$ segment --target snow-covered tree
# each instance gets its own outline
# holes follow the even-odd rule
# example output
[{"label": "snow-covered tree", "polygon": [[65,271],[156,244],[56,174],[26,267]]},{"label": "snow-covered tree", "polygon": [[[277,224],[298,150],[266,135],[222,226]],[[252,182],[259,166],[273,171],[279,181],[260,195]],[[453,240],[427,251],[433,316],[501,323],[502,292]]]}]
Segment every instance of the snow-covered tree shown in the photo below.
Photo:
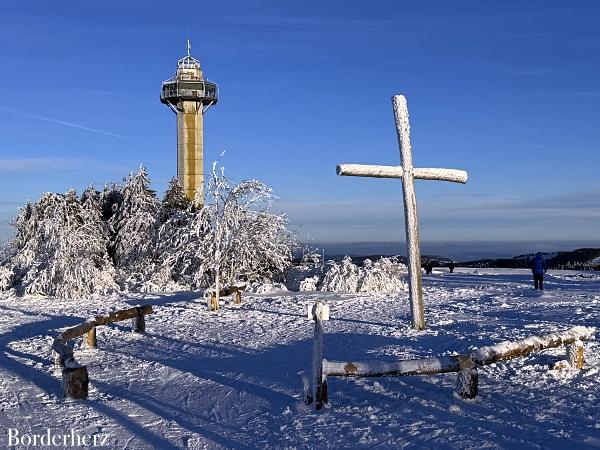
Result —
[{"label": "snow-covered tree", "polygon": [[153,235],[158,216],[159,204],[154,191],[150,189],[150,181],[145,168],[141,166],[136,174],[131,173],[125,180],[125,184],[122,190],[122,200],[114,216],[111,220],[114,224],[114,228],[116,235],[114,246],[114,260],[117,267],[125,270],[129,276],[139,278],[145,264],[152,251]]},{"label": "snow-covered tree", "polygon": [[146,269],[144,290],[159,291],[192,288],[206,284],[202,279],[200,273],[204,254],[203,249],[204,236],[198,238],[193,230],[193,224],[197,219],[198,214],[186,208],[186,210],[174,210],[166,222],[160,224],[155,235],[155,241],[152,258]]},{"label": "snow-covered tree", "polygon": [[112,222],[114,216],[123,201],[123,196],[122,187],[115,183],[111,183],[105,185],[103,190],[99,197],[99,201],[102,212],[103,221]]},{"label": "snow-covered tree", "polygon": [[205,253],[203,267],[212,272],[216,286],[233,283],[240,280],[253,281],[262,277],[268,277],[283,271],[291,260],[291,251],[295,243],[292,235],[288,230],[288,220],[286,216],[272,212],[270,208],[274,197],[270,188],[258,180],[247,180],[233,186],[224,173],[224,168],[218,168],[214,162],[208,184],[208,193],[209,201],[204,207],[194,225],[198,237],[203,234],[203,229],[209,224],[210,232],[203,235],[205,244],[202,249]]},{"label": "snow-covered tree", "polygon": [[262,183],[254,180],[233,185],[215,165],[209,183],[209,202],[205,207],[197,209],[188,201],[176,178],[171,181],[162,203],[158,202],[144,167],[126,177],[123,187],[112,183],[99,192],[92,186],[88,187],[79,198],[73,189],[64,195],[49,193],[22,208],[14,222],[16,232],[9,249],[0,260],[0,289],[14,288],[25,293],[73,297],[106,292],[117,287],[160,291],[206,287],[213,283],[230,284],[236,281],[253,281],[277,276],[290,264],[293,236],[288,230],[288,218],[270,211],[272,191]]},{"label": "snow-covered tree", "polygon": [[184,211],[190,208],[191,204],[184,191],[177,177],[173,177],[170,181],[160,206],[160,223],[165,223],[176,211]]},{"label": "snow-covered tree", "polygon": [[19,289],[28,294],[37,294],[71,298],[78,296],[87,296],[94,293],[104,293],[114,288],[112,265],[107,254],[107,237],[96,201],[94,209],[89,205],[93,200],[89,199],[85,208],[80,202],[74,190],[70,190],[65,195],[47,193],[34,205],[23,209],[17,219],[17,253],[14,258],[16,276],[13,281]]}]

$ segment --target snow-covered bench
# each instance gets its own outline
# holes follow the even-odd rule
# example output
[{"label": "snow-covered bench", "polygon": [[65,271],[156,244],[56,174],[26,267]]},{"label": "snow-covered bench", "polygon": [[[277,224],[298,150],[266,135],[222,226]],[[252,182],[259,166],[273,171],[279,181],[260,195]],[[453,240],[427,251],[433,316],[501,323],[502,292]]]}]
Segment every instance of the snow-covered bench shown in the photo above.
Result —
[{"label": "snow-covered bench", "polygon": [[51,349],[55,364],[63,368],[62,375],[62,385],[65,396],[81,399],[87,398],[88,392],[88,378],[87,367],[78,363],[75,359],[72,348],[67,345],[70,340],[85,334],[85,342],[87,347],[93,348],[97,347],[96,327],[123,320],[132,319],[132,331],[140,333],[145,332],[145,315],[153,313],[151,305],[145,305],[123,310],[112,312],[107,315],[94,317],[77,326],[66,329],[54,339]]},{"label": "snow-covered bench", "polygon": [[308,307],[308,317],[315,321],[315,332],[313,352],[313,386],[305,382],[305,403],[310,404],[315,399],[316,409],[321,409],[324,403],[328,403],[328,390],[327,377],[366,377],[428,375],[453,372],[458,372],[455,393],[463,398],[471,399],[476,397],[478,390],[478,368],[489,364],[522,356],[546,349],[566,346],[566,359],[558,362],[554,367],[561,368],[583,369],[584,360],[584,347],[583,342],[594,338],[596,331],[594,327],[577,326],[562,332],[539,336],[532,336],[519,341],[507,341],[491,346],[482,347],[468,354],[389,362],[373,361],[355,362],[330,361],[323,358],[323,335],[322,322],[330,319],[328,305],[318,302]]}]

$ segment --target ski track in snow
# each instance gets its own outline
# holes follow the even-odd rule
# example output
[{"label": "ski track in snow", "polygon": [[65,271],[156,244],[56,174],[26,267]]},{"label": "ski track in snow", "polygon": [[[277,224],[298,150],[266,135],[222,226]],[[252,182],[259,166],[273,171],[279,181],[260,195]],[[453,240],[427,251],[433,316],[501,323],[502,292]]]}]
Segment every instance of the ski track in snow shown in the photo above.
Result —
[{"label": "ski track in snow", "polygon": [[[567,329],[573,325],[599,326],[600,273],[552,272],[545,280],[546,291],[540,295],[532,289],[529,272],[523,270],[463,269],[452,275],[438,270],[423,279],[427,330],[418,332],[411,329],[407,294],[381,295],[290,292],[245,295],[241,306],[227,302],[218,314],[209,312],[199,294],[186,292],[163,295],[138,295],[101,301],[68,301],[45,298],[0,298],[0,445],[7,445],[7,428],[18,428],[21,433],[68,432],[72,427],[82,434],[108,434],[111,449],[311,448],[510,448],[600,448],[600,384],[598,342],[586,343],[586,367],[582,372],[549,370],[549,366],[564,355],[564,349],[555,349],[481,368],[479,394],[475,401],[465,401],[453,396],[456,374],[393,378],[329,378],[329,405],[319,412],[301,402],[301,372],[310,373],[313,325],[306,317],[306,306],[319,299],[329,302],[331,319],[324,324],[324,357],[333,360],[404,359],[461,353],[484,345]],[[80,339],[75,340],[77,360],[89,367],[90,393],[88,401],[64,400],[60,394],[60,370],[52,367],[49,350],[53,338],[62,327],[73,326],[93,315],[145,303],[155,305],[155,313],[148,316],[145,335],[132,334],[129,321],[97,328],[98,349],[84,349]]]}]

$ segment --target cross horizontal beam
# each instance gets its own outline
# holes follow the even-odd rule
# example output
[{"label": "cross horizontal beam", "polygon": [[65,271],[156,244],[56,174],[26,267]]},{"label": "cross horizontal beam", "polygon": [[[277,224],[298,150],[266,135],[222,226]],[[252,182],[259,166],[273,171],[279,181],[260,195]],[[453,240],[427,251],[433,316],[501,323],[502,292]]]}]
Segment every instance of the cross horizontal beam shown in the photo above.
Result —
[{"label": "cross horizontal beam", "polygon": [[[371,177],[380,178],[402,178],[404,174],[403,166],[366,165],[356,164],[339,164],[336,169],[337,175],[346,176]],[[414,179],[436,180],[460,183],[466,183],[468,178],[468,173],[462,170],[439,168],[413,168]]]}]

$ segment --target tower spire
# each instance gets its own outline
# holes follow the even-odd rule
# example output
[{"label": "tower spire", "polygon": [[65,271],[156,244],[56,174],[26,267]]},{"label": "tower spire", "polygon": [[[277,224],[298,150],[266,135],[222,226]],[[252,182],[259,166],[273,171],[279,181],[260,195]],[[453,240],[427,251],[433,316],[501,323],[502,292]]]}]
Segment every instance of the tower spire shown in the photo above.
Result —
[{"label": "tower spire", "polygon": [[189,39],[187,39],[187,46],[186,44],[187,52],[187,56],[190,56],[191,48],[191,44]]}]

